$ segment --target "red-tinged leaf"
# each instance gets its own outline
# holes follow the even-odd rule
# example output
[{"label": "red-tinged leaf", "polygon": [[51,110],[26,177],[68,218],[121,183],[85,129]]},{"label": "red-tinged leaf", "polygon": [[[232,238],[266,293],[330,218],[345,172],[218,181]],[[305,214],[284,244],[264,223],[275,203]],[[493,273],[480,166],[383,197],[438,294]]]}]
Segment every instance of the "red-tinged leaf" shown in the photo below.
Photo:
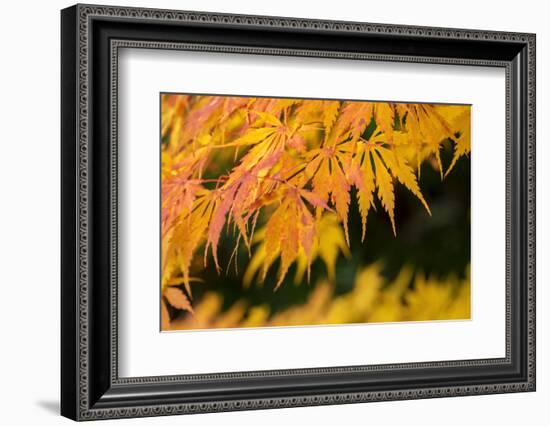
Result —
[{"label": "red-tinged leaf", "polygon": [[314,192],[308,191],[300,188],[299,192],[300,196],[307,200],[307,201],[315,207],[321,208],[326,210],[333,211],[328,205],[319,195]]},{"label": "red-tinged leaf", "polygon": [[376,123],[378,127],[385,135],[389,143],[393,141],[393,130],[395,118],[395,113],[392,104],[384,102],[380,102],[376,104],[374,112]]},{"label": "red-tinged leaf", "polygon": [[230,212],[231,218],[239,229],[240,235],[244,240],[247,247],[249,246],[249,240],[247,234],[247,224],[245,219],[248,215],[247,207],[255,200],[254,192],[257,182],[257,178],[249,173],[247,173],[242,179],[239,184],[238,189],[236,192]]},{"label": "red-tinged leaf", "polygon": [[175,308],[181,310],[187,311],[193,313],[193,309],[189,301],[189,300],[183,292],[183,291],[176,287],[165,287],[163,294],[169,304]]},{"label": "red-tinged leaf", "polygon": [[211,214],[215,204],[209,195],[207,195],[196,201],[192,210],[189,214],[179,220],[178,224],[166,235],[163,236],[162,251],[162,271],[163,285],[167,284],[170,280],[172,273],[176,268],[180,269],[183,275],[183,280],[186,290],[190,297],[192,296],[189,271],[190,265],[197,247],[204,237],[209,225]]},{"label": "red-tinged leaf", "polygon": [[329,144],[333,144],[341,142],[351,137],[352,141],[356,141],[369,123],[372,117],[372,113],[373,103],[369,102],[354,102],[348,101],[343,103],[340,109],[340,113],[332,129],[332,135]]},{"label": "red-tinged leaf", "polygon": [[352,121],[350,126],[352,141],[357,141],[364,131],[367,126],[370,122],[372,117],[373,111],[373,104],[370,102],[362,102],[356,114],[356,117]]},{"label": "red-tinged leaf", "polygon": [[269,169],[276,165],[279,161],[280,160],[283,153],[283,150],[279,150],[266,156],[258,162],[256,166],[255,165],[253,169],[255,174],[265,169]]},{"label": "red-tinged leaf", "polygon": [[303,137],[296,133],[293,137],[288,140],[287,145],[296,150],[299,152],[304,152],[306,147],[306,143]]},{"label": "red-tinged leaf", "polygon": [[211,247],[216,269],[220,270],[217,254],[217,248],[221,232],[226,221],[226,216],[232,206],[235,194],[239,186],[237,183],[233,183],[227,188],[221,191],[220,200],[213,213],[208,232],[208,239],[205,248],[205,257],[207,253],[210,246]]},{"label": "red-tinged leaf", "polygon": [[172,179],[167,179],[167,183],[163,183],[162,190],[162,208],[161,212],[162,228],[163,235],[172,229],[179,217],[184,213],[191,211],[197,193],[202,187],[199,180],[195,180],[184,177],[179,177]]}]

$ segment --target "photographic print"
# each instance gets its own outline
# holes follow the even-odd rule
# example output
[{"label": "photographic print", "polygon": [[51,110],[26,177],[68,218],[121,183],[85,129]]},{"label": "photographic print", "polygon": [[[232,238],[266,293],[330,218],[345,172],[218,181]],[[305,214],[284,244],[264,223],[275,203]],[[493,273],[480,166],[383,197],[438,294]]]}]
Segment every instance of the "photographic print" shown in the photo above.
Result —
[{"label": "photographic print", "polygon": [[205,329],[325,325],[470,319],[470,105],[238,96],[166,93],[160,94],[161,206],[161,280],[160,303],[162,331]]}]

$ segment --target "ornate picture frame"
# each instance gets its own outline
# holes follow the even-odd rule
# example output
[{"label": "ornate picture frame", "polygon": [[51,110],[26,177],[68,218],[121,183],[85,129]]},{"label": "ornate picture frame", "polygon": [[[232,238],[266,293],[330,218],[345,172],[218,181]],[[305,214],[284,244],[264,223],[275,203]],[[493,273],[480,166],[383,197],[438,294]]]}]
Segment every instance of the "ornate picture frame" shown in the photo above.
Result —
[{"label": "ornate picture frame", "polygon": [[[61,387],[61,414],[74,420],[85,420],[257,409],[529,391],[535,391],[535,34],[517,33],[253,16],[87,5],[77,5],[61,11],[62,91],[61,151],[62,178]],[[506,70],[506,159],[506,241],[506,357],[461,360],[256,371],[141,377],[119,377],[118,335],[118,216],[117,125],[118,55],[121,48],[176,50],[377,61],[495,67]]]}]

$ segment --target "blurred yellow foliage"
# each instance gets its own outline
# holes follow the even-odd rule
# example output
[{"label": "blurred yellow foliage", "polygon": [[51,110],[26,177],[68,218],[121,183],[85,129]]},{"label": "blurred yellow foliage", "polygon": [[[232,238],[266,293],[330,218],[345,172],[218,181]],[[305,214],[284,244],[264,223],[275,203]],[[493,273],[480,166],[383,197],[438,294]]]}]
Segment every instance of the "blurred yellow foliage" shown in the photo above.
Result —
[{"label": "blurred yellow foliage", "polygon": [[238,301],[222,313],[222,298],[218,293],[210,292],[204,295],[194,306],[195,314],[186,313],[181,317],[163,324],[163,330],[178,330],[275,326],[293,326],[337,324],[469,319],[470,315],[470,272],[468,267],[463,279],[451,276],[441,279],[434,277],[427,277],[422,273],[413,274],[412,268],[404,267],[393,281],[388,282],[381,273],[381,265],[373,264],[360,270],[356,277],[353,289],[345,294],[334,295],[334,284],[328,281],[321,281],[316,283],[306,303],[292,306],[272,314],[267,305],[249,306],[243,301]]}]

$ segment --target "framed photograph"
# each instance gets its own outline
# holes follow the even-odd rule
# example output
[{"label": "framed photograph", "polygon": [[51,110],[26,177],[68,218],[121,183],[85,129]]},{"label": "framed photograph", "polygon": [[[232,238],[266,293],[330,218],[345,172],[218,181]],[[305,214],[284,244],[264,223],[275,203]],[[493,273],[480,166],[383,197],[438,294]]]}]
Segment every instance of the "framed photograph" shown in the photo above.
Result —
[{"label": "framed photograph", "polygon": [[502,32],[115,7],[77,5],[61,11],[62,87],[62,306],[61,413],[69,419],[84,420],[486,394],[535,390],[535,35]]}]

